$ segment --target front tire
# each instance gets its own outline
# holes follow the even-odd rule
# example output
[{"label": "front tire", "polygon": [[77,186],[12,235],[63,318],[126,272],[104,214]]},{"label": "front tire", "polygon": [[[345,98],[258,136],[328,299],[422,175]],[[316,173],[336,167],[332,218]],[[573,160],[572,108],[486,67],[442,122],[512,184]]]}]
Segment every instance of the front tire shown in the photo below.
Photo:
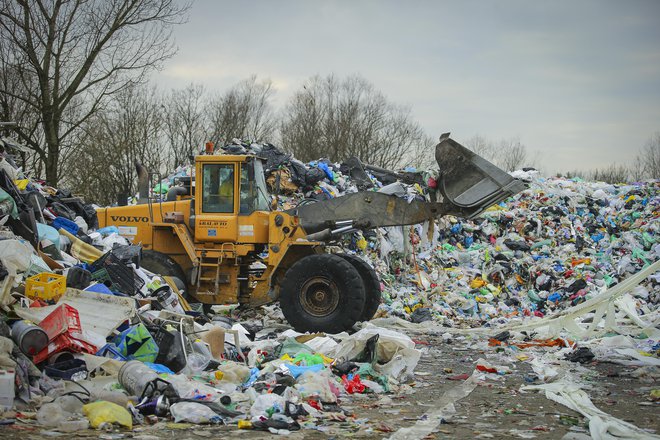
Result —
[{"label": "front tire", "polygon": [[280,304],[285,318],[299,332],[315,332],[338,333],[351,328],[360,318],[365,306],[365,295],[364,284],[360,275],[356,268],[342,257],[331,254],[317,254],[304,257],[288,269],[281,284]]},{"label": "front tire", "polygon": [[360,321],[367,321],[371,320],[377,311],[382,299],[379,279],[374,269],[366,262],[358,256],[350,254],[341,253],[336,255],[338,255],[353,265],[360,275],[364,284],[365,294],[365,305],[360,318]]}]

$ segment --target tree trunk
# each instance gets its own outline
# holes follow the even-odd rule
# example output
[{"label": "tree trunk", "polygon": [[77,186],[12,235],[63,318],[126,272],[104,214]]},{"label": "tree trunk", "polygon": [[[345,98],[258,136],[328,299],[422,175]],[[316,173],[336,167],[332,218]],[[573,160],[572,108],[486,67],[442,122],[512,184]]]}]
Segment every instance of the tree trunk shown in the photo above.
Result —
[{"label": "tree trunk", "polygon": [[45,135],[47,154],[45,165],[46,183],[51,186],[57,188],[58,182],[58,166],[60,150],[59,147],[59,138],[57,128],[59,124],[52,119],[54,118],[45,118],[43,124]]}]

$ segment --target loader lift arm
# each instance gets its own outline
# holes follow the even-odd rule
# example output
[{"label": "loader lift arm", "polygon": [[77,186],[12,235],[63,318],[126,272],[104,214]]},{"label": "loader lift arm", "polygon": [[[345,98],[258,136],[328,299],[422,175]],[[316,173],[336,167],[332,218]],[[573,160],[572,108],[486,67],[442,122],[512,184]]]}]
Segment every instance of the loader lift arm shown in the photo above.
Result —
[{"label": "loader lift arm", "polygon": [[298,217],[309,238],[322,241],[333,237],[341,233],[356,229],[371,229],[379,227],[410,225],[448,215],[469,218],[475,217],[489,207],[525,189],[525,184],[445,135],[436,147],[435,156],[440,169],[438,183],[439,201],[431,202],[416,200],[408,201],[402,198],[377,192],[368,191],[349,194],[329,200],[301,206],[292,209],[287,212]]}]

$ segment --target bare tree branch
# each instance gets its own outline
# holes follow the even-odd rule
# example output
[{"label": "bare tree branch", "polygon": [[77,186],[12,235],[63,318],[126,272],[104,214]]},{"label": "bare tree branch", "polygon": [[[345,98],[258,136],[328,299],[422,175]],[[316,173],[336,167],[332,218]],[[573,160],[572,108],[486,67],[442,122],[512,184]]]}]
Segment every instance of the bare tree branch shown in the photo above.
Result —
[{"label": "bare tree branch", "polygon": [[[189,5],[186,1],[164,0],[0,0],[0,40],[5,42],[5,54],[0,61],[0,75],[12,69],[18,71],[23,83],[37,86],[25,91],[12,90],[40,117],[46,154],[44,161],[47,181],[57,185],[63,150],[72,146],[66,138],[75,137],[82,124],[94,115],[113,94],[119,93],[133,84],[144,81],[147,73],[157,68],[174,53],[171,36],[172,25],[183,22]],[[69,107],[76,107],[73,112],[68,112]]]},{"label": "bare tree branch", "polygon": [[420,154],[426,154],[430,141],[419,125],[413,122],[408,108],[392,104],[366,80],[358,76],[349,77],[343,80],[331,75],[324,78],[318,76],[310,78],[292,97],[285,109],[280,129],[282,144],[302,160],[311,160],[326,156],[339,161],[354,155],[371,164],[389,168],[399,168],[424,162]]}]

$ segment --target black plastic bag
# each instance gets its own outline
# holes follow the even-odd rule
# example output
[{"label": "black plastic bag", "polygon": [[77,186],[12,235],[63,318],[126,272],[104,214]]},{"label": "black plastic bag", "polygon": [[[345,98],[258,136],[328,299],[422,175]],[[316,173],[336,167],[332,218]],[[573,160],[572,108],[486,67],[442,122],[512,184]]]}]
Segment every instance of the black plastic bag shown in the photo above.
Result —
[{"label": "black plastic bag", "polygon": [[174,330],[170,332],[161,328],[156,331],[151,332],[154,339],[160,350],[156,359],[156,363],[162,364],[166,366],[176,373],[180,372],[186,365],[186,360],[180,332]]},{"label": "black plastic bag", "polygon": [[56,201],[52,201],[49,206],[55,214],[59,217],[63,217],[70,220],[74,221],[76,216],[75,212],[64,204],[60,202]]},{"label": "black plastic bag", "polygon": [[367,339],[364,350],[356,356],[355,361],[358,362],[365,362],[373,364],[377,361],[377,346],[379,338],[379,334],[377,334]]}]

